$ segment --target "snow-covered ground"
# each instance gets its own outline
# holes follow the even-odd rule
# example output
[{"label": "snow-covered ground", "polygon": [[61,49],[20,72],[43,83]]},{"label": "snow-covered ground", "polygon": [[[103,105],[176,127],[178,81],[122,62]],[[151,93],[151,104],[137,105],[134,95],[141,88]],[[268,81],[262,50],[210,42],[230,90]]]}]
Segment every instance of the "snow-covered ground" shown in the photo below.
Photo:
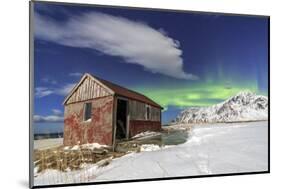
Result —
[{"label": "snow-covered ground", "polygon": [[145,150],[139,153],[132,153],[117,159],[113,159],[110,164],[106,166],[92,165],[87,165],[80,171],[61,172],[54,170],[47,170],[43,173],[39,173],[35,178],[35,185],[39,185],[69,183],[108,181],[119,180],[140,179],[166,177],[188,176],[212,174],[248,172],[259,171],[266,171],[268,167],[268,122],[265,121],[261,122],[236,123],[226,124],[213,124],[194,126],[190,133],[189,138],[184,144],[177,145],[160,148],[145,146]]}]

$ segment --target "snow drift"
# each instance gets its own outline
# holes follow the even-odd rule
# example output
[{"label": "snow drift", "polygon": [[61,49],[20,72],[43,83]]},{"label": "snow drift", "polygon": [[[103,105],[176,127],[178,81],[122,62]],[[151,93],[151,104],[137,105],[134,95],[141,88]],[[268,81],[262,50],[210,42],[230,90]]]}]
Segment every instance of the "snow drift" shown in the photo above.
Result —
[{"label": "snow drift", "polygon": [[186,109],[179,114],[176,119],[172,121],[173,124],[178,123],[207,123],[230,122],[253,121],[265,120],[269,119],[268,118],[268,99],[266,96],[258,95],[248,91],[243,91],[223,102],[209,107],[194,107]]},{"label": "snow drift", "polygon": [[106,166],[101,166],[97,164],[86,164],[79,170],[60,171],[51,169],[48,169],[43,172],[35,173],[34,182],[35,186],[54,184],[63,184],[76,183],[93,182],[114,181],[127,180],[161,178],[206,175],[268,171],[268,121],[262,122],[234,123],[204,124],[204,126],[196,127],[192,130],[189,140],[183,144],[171,146],[159,147],[152,145],[144,145],[142,153],[130,153],[119,158],[112,159],[111,163]]}]

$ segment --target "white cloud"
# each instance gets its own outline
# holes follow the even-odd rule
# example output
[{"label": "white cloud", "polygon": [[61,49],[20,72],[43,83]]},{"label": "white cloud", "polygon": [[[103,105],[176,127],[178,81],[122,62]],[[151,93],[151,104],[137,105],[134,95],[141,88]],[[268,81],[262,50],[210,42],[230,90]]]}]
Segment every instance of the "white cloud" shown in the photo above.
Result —
[{"label": "white cloud", "polygon": [[39,115],[34,115],[33,118],[34,122],[62,122],[64,121],[63,112],[61,110],[57,109],[52,109],[52,113],[54,114],[45,116]]},{"label": "white cloud", "polygon": [[54,94],[59,95],[65,96],[69,94],[70,91],[74,88],[75,84],[76,83],[70,83],[58,88],[39,87],[36,87],[35,90],[35,97],[40,98]]},{"label": "white cloud", "polygon": [[61,115],[62,115],[62,111],[58,109],[52,109],[53,114],[58,116]]},{"label": "white cloud", "polygon": [[61,95],[65,96],[66,95],[73,89],[76,84],[74,83],[70,83],[72,84],[67,84],[64,86],[60,88],[55,89],[55,94]]},{"label": "white cloud", "polygon": [[54,93],[54,91],[49,89],[45,87],[39,87],[35,88],[35,96],[39,98],[46,96],[47,96]]},{"label": "white cloud", "polygon": [[80,77],[84,74],[80,73],[81,72],[75,72],[73,73],[69,73],[69,76]]},{"label": "white cloud", "polygon": [[64,117],[63,116],[51,115],[46,116],[34,115],[33,118],[34,121],[37,122],[60,122],[64,121]]},{"label": "white cloud", "polygon": [[76,16],[71,16],[66,22],[62,23],[48,17],[40,15],[36,12],[35,17],[35,36],[38,38],[56,43],[67,46],[76,47],[95,49],[105,54],[122,57],[126,62],[140,65],[151,72],[158,73],[177,78],[184,79],[197,79],[197,76],[190,74],[184,72],[183,68],[182,49],[181,51],[179,41],[175,40],[168,36],[164,30],[162,29],[157,30],[144,23],[106,14],[94,12],[90,12]]},{"label": "white cloud", "polygon": [[55,84],[57,84],[57,81],[53,79],[47,77],[43,77],[45,78],[42,78],[42,81],[46,83]]}]

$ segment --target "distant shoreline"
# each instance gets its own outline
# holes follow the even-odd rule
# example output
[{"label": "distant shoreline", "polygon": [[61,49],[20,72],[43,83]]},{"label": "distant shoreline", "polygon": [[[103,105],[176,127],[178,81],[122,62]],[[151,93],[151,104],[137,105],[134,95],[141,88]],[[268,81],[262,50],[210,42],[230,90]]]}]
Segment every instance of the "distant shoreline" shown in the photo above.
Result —
[{"label": "distant shoreline", "polygon": [[53,138],[63,138],[63,132],[60,132],[56,133],[40,133],[34,134],[34,140],[48,139]]}]

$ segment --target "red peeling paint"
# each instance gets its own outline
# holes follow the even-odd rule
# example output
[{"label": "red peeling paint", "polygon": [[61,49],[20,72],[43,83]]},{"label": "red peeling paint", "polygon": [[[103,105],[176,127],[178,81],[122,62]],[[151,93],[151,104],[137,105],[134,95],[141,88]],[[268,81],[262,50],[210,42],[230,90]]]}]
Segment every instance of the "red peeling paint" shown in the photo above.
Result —
[{"label": "red peeling paint", "polygon": [[[112,145],[113,138],[113,118],[114,110],[113,106],[114,96],[107,96],[105,97],[99,98],[86,101],[69,104],[65,106],[64,134],[64,145],[72,145],[88,143],[96,143],[108,145]],[[146,131],[161,131],[161,121],[134,120],[129,120],[129,138],[139,133]],[[90,121],[84,121],[84,104],[90,102],[92,103],[92,113]]]},{"label": "red peeling paint", "polygon": [[84,106],[84,102],[77,103],[66,106],[65,114],[64,127],[64,145],[73,145],[87,143],[97,143],[109,145],[112,145],[112,131],[113,99],[112,95],[104,98],[95,99],[86,102],[92,102],[92,117],[90,122],[83,120]]}]

